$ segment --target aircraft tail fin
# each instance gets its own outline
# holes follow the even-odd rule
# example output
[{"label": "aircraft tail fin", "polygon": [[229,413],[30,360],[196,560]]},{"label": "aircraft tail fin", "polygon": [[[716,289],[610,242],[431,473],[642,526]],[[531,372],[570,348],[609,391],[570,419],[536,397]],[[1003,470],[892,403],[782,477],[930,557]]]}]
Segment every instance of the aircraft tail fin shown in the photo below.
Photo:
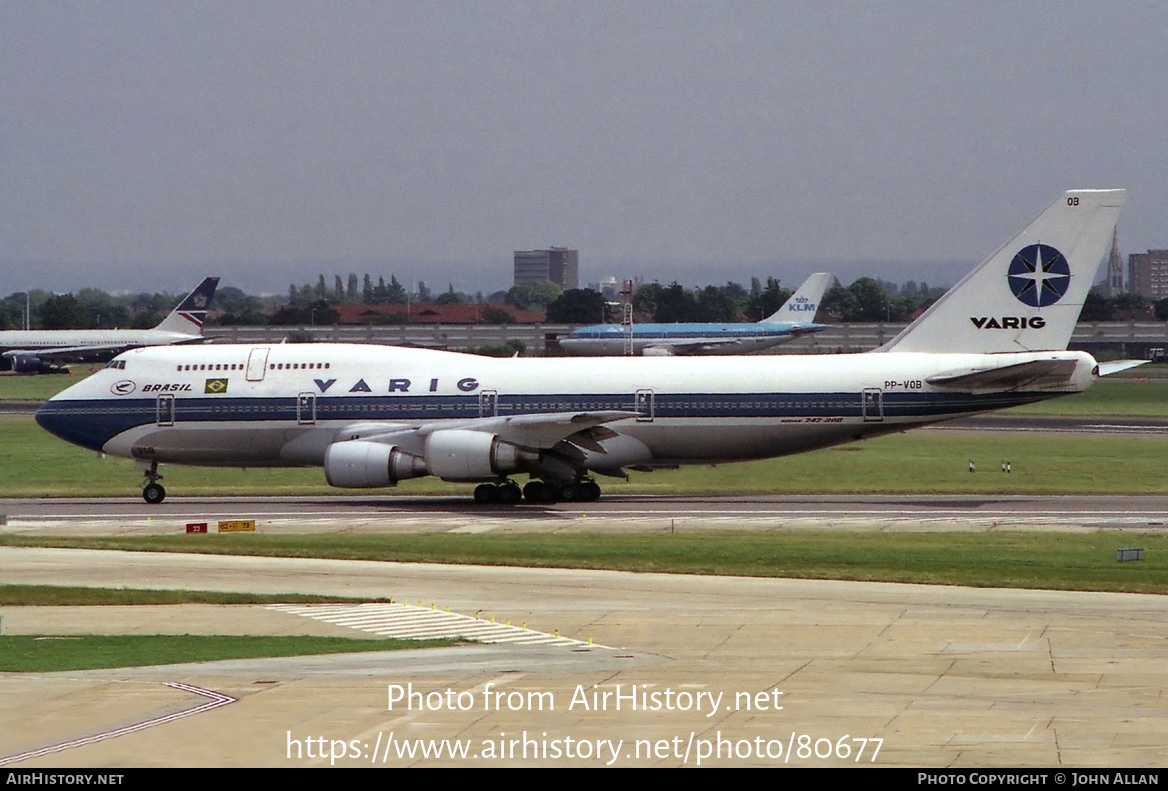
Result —
[{"label": "aircraft tail fin", "polygon": [[834,281],[834,276],[827,273],[816,273],[811,275],[777,311],[762,321],[767,323],[782,322],[814,322],[820,304],[825,293]]},{"label": "aircraft tail fin", "polygon": [[878,351],[943,353],[948,352],[987,353],[1066,350],[1099,264],[1105,255],[1121,208],[1126,200],[1126,190],[1068,190],[1007,243],[952,288],[915,321]]},{"label": "aircraft tail fin", "polygon": [[219,277],[207,277],[192,291],[179,304],[155,329],[164,331],[188,334],[201,334],[204,322],[219,281]]}]

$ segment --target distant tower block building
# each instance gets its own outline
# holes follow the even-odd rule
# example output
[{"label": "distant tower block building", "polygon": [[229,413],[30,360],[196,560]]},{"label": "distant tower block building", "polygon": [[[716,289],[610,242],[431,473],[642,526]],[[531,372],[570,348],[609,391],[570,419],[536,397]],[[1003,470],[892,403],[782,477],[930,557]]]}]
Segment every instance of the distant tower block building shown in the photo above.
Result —
[{"label": "distant tower block building", "polygon": [[533,285],[549,279],[565,290],[578,288],[578,251],[565,248],[553,247],[548,249],[519,250],[514,252],[514,285]]},{"label": "distant tower block building", "polygon": [[1146,253],[1129,255],[1128,264],[1128,279],[1127,286],[1129,291],[1156,300],[1168,297],[1168,250],[1150,250]]},{"label": "distant tower block building", "polygon": [[1118,241],[1118,228],[1113,230],[1113,239],[1108,260],[1106,283],[1106,295],[1113,296],[1125,292],[1123,260],[1119,250]]}]

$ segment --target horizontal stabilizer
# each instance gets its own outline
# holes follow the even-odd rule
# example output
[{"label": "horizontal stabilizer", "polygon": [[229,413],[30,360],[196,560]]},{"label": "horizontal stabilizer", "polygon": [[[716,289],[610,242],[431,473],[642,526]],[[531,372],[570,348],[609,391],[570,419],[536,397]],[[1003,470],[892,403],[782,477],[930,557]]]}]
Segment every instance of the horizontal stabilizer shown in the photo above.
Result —
[{"label": "horizontal stabilizer", "polygon": [[929,384],[938,387],[966,391],[1003,391],[1019,389],[1024,387],[1037,388],[1054,387],[1068,383],[1075,372],[1078,362],[1073,359],[1051,359],[1031,361],[1008,365],[952,372],[936,375],[925,379]]},{"label": "horizontal stabilizer", "polygon": [[1100,376],[1107,376],[1145,364],[1151,361],[1142,360],[1123,360],[1107,362],[1100,362],[1098,366]]}]

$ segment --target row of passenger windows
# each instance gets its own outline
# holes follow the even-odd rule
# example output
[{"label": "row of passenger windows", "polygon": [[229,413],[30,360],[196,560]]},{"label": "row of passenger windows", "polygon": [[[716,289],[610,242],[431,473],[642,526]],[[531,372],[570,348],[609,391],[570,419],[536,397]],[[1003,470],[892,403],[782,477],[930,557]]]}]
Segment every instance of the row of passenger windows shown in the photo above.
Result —
[{"label": "row of passenger windows", "polygon": [[[180,372],[189,371],[231,371],[244,370],[245,364],[202,364],[180,365],[175,369]],[[330,368],[330,363],[270,363],[269,370],[291,370],[326,369]],[[111,365],[106,367],[124,367],[124,361],[114,361],[121,362],[120,366]]]}]

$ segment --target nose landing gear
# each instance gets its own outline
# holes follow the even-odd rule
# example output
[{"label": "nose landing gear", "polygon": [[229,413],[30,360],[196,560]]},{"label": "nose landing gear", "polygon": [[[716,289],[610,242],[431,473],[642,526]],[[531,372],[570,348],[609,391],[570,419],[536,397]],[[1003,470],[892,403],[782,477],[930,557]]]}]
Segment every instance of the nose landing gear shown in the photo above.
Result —
[{"label": "nose landing gear", "polygon": [[146,480],[142,493],[143,498],[146,503],[153,505],[159,504],[166,498],[166,491],[164,487],[157,482],[164,477],[157,472],[157,462],[151,462],[149,468],[144,471],[144,475]]}]

